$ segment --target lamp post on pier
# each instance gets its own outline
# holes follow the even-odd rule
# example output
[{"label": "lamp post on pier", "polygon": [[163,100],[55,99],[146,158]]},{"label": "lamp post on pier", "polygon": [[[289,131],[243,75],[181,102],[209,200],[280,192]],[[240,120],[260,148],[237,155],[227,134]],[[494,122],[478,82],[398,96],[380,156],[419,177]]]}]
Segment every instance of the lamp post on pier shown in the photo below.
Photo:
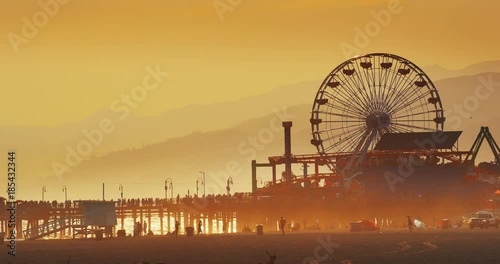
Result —
[{"label": "lamp post on pier", "polygon": [[65,194],[65,204],[67,201],[67,187],[64,185],[62,189],[62,190]]},{"label": "lamp post on pier", "polygon": [[168,197],[168,189],[170,189],[171,193],[171,199],[173,199],[173,182],[171,178],[167,178],[165,181],[165,199],[169,198]]},{"label": "lamp post on pier", "polygon": [[42,201],[44,201],[44,199],[46,191],[46,186],[43,186],[42,189]]},{"label": "lamp post on pier", "polygon": [[227,187],[226,185],[227,195],[230,196],[230,185],[233,185],[233,180],[231,176],[230,176],[227,181]]},{"label": "lamp post on pier", "polygon": [[199,174],[200,172],[203,176],[203,181],[202,183],[204,187],[204,196],[203,194],[204,198],[206,194],[206,185],[205,176],[205,172],[203,171],[199,171]]},{"label": "lamp post on pier", "polygon": [[122,184],[119,184],[120,195],[121,199],[121,204],[123,207],[123,189],[124,191]]},{"label": "lamp post on pier", "polygon": [[203,186],[203,182],[204,180],[200,177],[199,177],[196,182],[196,196],[199,197],[199,192],[198,194],[199,188],[199,184],[200,182]]}]

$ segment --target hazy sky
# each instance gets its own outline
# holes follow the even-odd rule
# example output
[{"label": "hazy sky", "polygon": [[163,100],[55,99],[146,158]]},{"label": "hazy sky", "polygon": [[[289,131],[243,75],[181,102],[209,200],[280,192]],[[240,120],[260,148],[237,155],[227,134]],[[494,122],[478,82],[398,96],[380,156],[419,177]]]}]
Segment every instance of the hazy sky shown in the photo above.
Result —
[{"label": "hazy sky", "polygon": [[[170,74],[159,88],[150,92],[134,111],[142,115],[152,115],[191,104],[209,104],[264,93],[279,86],[310,80],[323,79],[330,70],[346,59],[340,44],[356,46],[356,37],[359,31],[366,32],[366,25],[372,25],[368,42],[357,45],[361,53],[374,52],[388,52],[401,55],[421,66],[437,64],[450,68],[459,68],[478,62],[500,58],[500,35],[497,31],[500,2],[491,0],[483,1],[454,0],[450,1],[396,1],[268,0],[127,0],[113,1],[91,0],[59,0],[68,4],[49,7],[50,15],[45,22],[40,3],[53,3],[57,0],[1,0],[0,5],[0,82],[2,89],[0,125],[49,126],[82,120],[102,108],[110,107],[113,101],[132,91],[147,74],[146,67],[158,65]],[[34,17],[39,19],[36,33],[23,34],[26,19],[32,22]],[[390,19],[378,20],[372,15],[391,12]]]}]

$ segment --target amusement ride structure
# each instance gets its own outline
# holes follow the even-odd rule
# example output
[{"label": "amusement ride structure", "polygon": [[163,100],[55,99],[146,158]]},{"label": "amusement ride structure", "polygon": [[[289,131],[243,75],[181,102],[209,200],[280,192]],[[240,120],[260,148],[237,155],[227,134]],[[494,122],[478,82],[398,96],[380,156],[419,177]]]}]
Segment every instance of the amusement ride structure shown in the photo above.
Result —
[{"label": "amusement ride structure", "polygon": [[[374,53],[349,59],[338,66],[325,78],[314,99],[310,121],[312,132],[311,144],[317,148],[318,153],[309,155],[293,155],[291,151],[291,122],[283,122],[285,133],[285,153],[281,156],[269,157],[266,163],[252,162],[253,193],[258,196],[308,195],[319,191],[322,197],[332,197],[349,201],[381,201],[398,197],[404,200],[435,200],[444,197],[461,197],[460,203],[465,202],[469,203],[476,198],[482,201],[494,192],[495,186],[481,181],[476,173],[467,173],[467,167],[473,166],[482,138],[477,141],[470,151],[459,151],[457,142],[462,131],[445,131],[444,109],[438,91],[429,77],[418,66],[406,59],[392,54]],[[257,171],[258,167],[272,167],[272,180],[262,188],[257,188]],[[493,166],[499,167],[499,149],[486,127],[485,137],[497,158]],[[303,164],[303,175],[298,177],[292,173],[292,164]],[[277,179],[276,171],[279,164],[285,167],[281,179]],[[309,174],[307,168],[310,163],[314,166],[314,173]],[[328,167],[329,173],[320,172],[320,167]]]}]

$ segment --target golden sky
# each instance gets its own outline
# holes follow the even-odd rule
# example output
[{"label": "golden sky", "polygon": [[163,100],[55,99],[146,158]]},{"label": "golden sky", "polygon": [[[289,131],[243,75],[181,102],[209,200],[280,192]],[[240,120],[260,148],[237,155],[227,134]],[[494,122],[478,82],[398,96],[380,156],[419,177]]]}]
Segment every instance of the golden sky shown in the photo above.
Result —
[{"label": "golden sky", "polygon": [[[158,89],[151,91],[148,96],[133,112],[142,115],[155,115],[170,109],[193,104],[209,104],[264,93],[277,87],[302,81],[323,79],[329,71],[346,59],[340,47],[342,43],[354,46],[357,29],[364,31],[367,24],[379,23],[379,29],[360,52],[389,52],[403,56],[422,66],[437,64],[450,68],[458,68],[482,61],[500,59],[500,35],[497,31],[500,2],[491,0],[479,1],[456,0],[452,1],[369,0],[361,1],[300,0],[119,0],[61,0],[53,14],[25,43],[18,44],[17,54],[12,44],[12,34],[23,37],[24,18],[30,21],[44,10],[39,3],[59,3],[54,0],[3,0],[0,4],[0,81],[3,99],[0,108],[0,125],[5,126],[50,126],[83,120],[100,109],[110,107],[113,101],[130,92],[147,75],[146,66],[158,66],[170,74]],[[372,14],[391,11],[389,6],[396,10],[386,25],[381,25]],[[221,16],[214,4],[229,7]]]}]

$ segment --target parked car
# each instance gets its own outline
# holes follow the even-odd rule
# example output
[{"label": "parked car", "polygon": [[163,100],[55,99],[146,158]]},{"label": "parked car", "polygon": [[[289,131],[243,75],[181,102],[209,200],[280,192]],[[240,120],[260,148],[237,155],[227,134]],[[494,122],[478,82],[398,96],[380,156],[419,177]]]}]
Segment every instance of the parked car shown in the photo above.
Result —
[{"label": "parked car", "polygon": [[353,223],[351,223],[351,227],[350,230],[351,232],[364,231],[374,231],[379,229],[374,223],[368,220],[364,220]]},{"label": "parked car", "polygon": [[474,214],[474,215],[469,221],[469,225],[470,229],[472,229],[476,227],[478,227],[482,229],[492,227],[498,228],[500,223],[499,219],[497,219],[493,213],[489,211],[479,211]]}]

